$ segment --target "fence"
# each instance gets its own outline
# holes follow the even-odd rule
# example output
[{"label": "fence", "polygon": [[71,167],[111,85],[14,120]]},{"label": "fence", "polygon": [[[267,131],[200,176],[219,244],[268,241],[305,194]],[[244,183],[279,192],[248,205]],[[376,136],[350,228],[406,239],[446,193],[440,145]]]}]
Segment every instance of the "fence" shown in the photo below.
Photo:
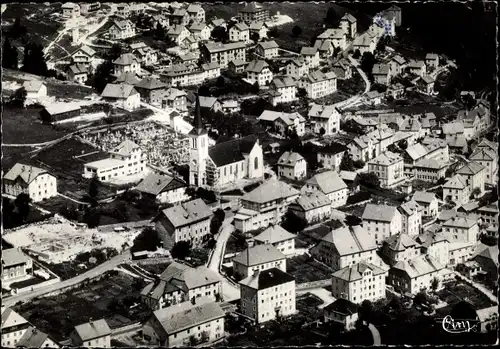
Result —
[{"label": "fence", "polygon": [[168,257],[151,257],[153,258],[149,258],[140,260],[135,260],[135,264],[136,263],[139,265],[150,265],[154,264],[167,263],[172,261],[172,258]]},{"label": "fence", "polygon": [[323,287],[332,285],[331,284],[331,279],[323,279],[325,280],[320,280],[316,281],[303,283],[299,284],[296,285],[296,289],[299,290],[305,290],[309,289]]}]

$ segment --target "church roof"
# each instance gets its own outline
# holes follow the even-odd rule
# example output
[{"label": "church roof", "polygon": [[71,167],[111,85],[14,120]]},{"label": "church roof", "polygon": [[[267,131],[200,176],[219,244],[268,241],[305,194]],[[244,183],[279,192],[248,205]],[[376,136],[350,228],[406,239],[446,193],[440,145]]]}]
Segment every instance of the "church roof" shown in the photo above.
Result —
[{"label": "church roof", "polygon": [[240,161],[244,160],[244,154],[249,154],[256,142],[258,141],[257,136],[252,135],[245,137],[231,140],[217,144],[209,148],[209,155],[212,160],[215,164],[218,167],[234,163]]}]

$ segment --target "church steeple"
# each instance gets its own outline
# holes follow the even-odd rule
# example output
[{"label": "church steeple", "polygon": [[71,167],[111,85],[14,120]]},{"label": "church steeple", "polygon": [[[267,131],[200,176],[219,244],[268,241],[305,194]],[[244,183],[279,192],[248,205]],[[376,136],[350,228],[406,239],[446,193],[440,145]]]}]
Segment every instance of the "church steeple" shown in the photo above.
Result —
[{"label": "church steeple", "polygon": [[199,97],[199,93],[196,93],[196,103],[195,108],[194,123],[194,127],[191,131],[190,134],[200,135],[203,134],[207,133],[203,126],[202,120],[201,117],[201,111]]}]

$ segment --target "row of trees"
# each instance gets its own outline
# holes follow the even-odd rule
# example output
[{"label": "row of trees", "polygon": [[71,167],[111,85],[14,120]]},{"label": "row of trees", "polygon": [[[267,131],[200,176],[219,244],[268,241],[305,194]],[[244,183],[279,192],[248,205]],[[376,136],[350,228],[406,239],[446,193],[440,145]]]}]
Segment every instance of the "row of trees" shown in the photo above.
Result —
[{"label": "row of trees", "polygon": [[3,197],[2,200],[2,212],[3,224],[5,229],[9,229],[26,223],[30,212],[30,204],[32,200],[27,193],[20,193],[13,202],[7,198]]}]

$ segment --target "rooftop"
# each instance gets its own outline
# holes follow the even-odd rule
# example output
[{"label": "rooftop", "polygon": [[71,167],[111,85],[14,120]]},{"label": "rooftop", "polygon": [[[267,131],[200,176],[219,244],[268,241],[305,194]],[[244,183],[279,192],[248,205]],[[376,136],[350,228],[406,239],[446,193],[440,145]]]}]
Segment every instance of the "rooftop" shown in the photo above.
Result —
[{"label": "rooftop", "polygon": [[95,321],[94,321],[75,326],[75,330],[78,335],[82,341],[86,341],[112,334],[111,331],[105,319],[100,319]]},{"label": "rooftop", "polygon": [[211,210],[205,203],[202,199],[196,199],[191,201],[179,204],[169,208],[163,210],[162,213],[169,221],[173,227],[178,228],[189,225],[202,220],[209,219],[213,214]]},{"label": "rooftop", "polygon": [[238,254],[232,261],[243,265],[249,267],[267,263],[281,260],[286,259],[283,253],[271,244],[264,244],[260,245],[256,245],[248,248],[244,251]]},{"label": "rooftop", "polygon": [[291,282],[295,282],[295,278],[291,275],[277,268],[272,268],[255,273],[240,281],[240,285],[244,285],[248,287],[252,288],[256,290],[262,290],[281,285]]},{"label": "rooftop", "polygon": [[350,255],[367,251],[375,250],[377,247],[375,239],[366,229],[358,225],[356,226],[345,226],[331,231],[322,238],[322,241],[335,245],[337,251],[340,256]]},{"label": "rooftop", "polygon": [[385,270],[370,263],[366,262],[361,262],[338,270],[332,274],[332,277],[344,280],[350,282],[351,282],[363,279],[363,274],[368,270],[370,270],[374,276],[375,275],[385,274]]},{"label": "rooftop", "polygon": [[279,225],[272,225],[265,230],[254,238],[257,241],[263,242],[265,244],[273,244],[285,241],[287,241],[296,237],[295,235],[287,231]]},{"label": "rooftop", "polygon": [[386,222],[391,222],[396,214],[397,212],[397,207],[393,206],[383,205],[379,205],[368,203],[365,208],[362,216],[362,220],[372,220]]},{"label": "rooftop", "polygon": [[[16,181],[17,178],[21,178],[26,184],[29,184],[39,176],[39,175],[47,173],[47,171],[37,167],[32,166],[19,163],[17,163],[4,175],[4,179],[12,181]],[[7,250],[3,250],[4,253]]]},{"label": "rooftop", "polygon": [[305,189],[303,187],[302,191],[307,191],[307,184],[317,186],[321,192],[328,195],[329,194],[343,189],[347,189],[347,186],[336,171],[327,171],[316,175],[312,177],[306,182]]}]

